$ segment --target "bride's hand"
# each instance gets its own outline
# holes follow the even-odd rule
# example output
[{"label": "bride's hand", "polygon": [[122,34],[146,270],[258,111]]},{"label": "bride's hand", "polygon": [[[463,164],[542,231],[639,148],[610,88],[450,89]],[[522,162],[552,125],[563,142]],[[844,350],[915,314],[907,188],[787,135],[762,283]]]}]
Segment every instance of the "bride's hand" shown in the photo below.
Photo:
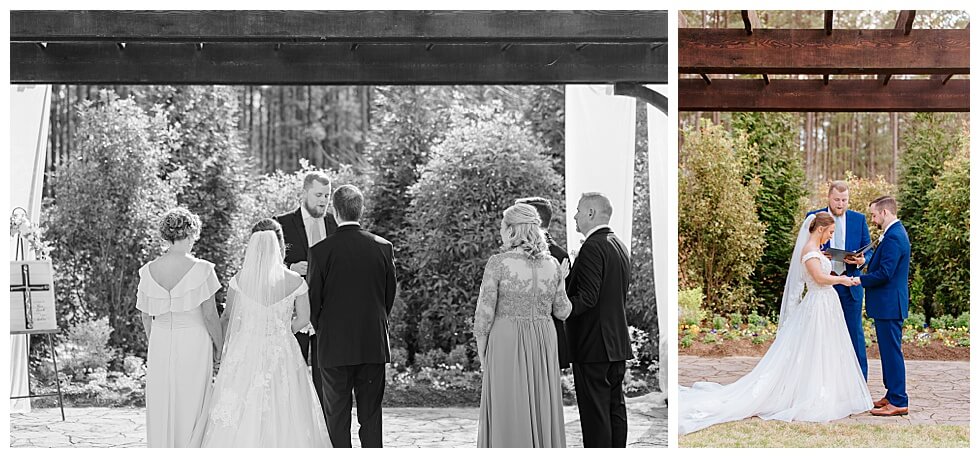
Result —
[{"label": "bride's hand", "polygon": [[570,272],[570,262],[568,258],[564,259],[566,260],[563,260],[560,266],[560,270],[562,275],[562,278],[567,278]]}]

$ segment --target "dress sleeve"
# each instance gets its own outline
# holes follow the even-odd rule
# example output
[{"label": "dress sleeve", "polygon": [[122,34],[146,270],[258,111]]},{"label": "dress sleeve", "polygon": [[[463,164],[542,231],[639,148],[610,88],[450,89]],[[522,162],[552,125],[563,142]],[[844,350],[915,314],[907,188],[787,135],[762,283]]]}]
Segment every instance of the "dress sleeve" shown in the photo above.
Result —
[{"label": "dress sleeve", "polygon": [[809,259],[818,258],[818,259],[825,256],[821,252],[812,251],[803,255],[803,256],[800,263],[805,264]]},{"label": "dress sleeve", "polygon": [[572,305],[566,293],[565,279],[561,272],[560,265],[556,274],[558,278],[556,289],[552,306],[552,315],[560,320],[566,320],[572,311]]},{"label": "dress sleeve", "polygon": [[485,339],[489,334],[494,318],[497,302],[499,278],[500,273],[499,270],[501,265],[497,257],[495,256],[490,258],[485,268],[484,274],[481,285],[474,320],[474,328],[473,333],[479,339]]}]

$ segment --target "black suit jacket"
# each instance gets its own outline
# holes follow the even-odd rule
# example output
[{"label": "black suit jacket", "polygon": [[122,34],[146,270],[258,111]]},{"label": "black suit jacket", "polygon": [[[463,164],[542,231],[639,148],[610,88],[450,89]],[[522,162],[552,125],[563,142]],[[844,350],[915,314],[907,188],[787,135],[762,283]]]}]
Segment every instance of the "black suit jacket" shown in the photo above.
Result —
[{"label": "black suit jacket", "polygon": [[573,363],[611,362],[624,361],[633,358],[626,318],[626,303],[630,277],[630,261],[627,248],[607,227],[596,231],[583,244],[567,281],[566,289],[574,310],[565,323]]},{"label": "black suit jacket", "polygon": [[[309,249],[305,225],[303,220],[301,207],[294,211],[274,217],[281,224],[283,231],[284,241],[286,245],[286,253],[284,261],[288,267],[291,264],[309,260]],[[337,223],[334,217],[331,213],[327,212],[324,217],[326,232],[325,237],[333,234],[337,229]]]},{"label": "black suit jacket", "polygon": [[336,232],[310,249],[308,280],[310,287],[311,319],[317,334],[318,366],[322,368],[366,364],[382,364],[390,361],[388,334],[388,317],[394,302],[396,282],[392,243],[355,225],[339,227]]},{"label": "black suit jacket", "polygon": [[[556,330],[558,345],[559,365],[562,369],[570,367],[571,355],[569,350],[564,321],[552,317]],[[551,256],[555,258],[560,264],[568,258],[567,252],[555,243],[554,239],[546,232],[546,238]]]}]

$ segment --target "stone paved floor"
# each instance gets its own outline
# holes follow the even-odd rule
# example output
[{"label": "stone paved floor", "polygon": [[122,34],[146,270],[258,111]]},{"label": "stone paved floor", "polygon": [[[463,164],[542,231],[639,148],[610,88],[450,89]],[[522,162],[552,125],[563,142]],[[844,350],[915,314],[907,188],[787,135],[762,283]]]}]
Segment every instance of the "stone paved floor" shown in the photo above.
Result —
[{"label": "stone paved floor", "polygon": [[[131,408],[70,408],[65,411],[67,421],[61,422],[59,409],[36,409],[30,414],[10,414],[10,447],[145,447],[144,409]],[[385,447],[475,447],[478,408],[389,408],[384,410]],[[628,447],[667,447],[667,412],[661,400],[648,397],[631,401],[628,405],[629,421]],[[569,447],[581,447],[581,431],[577,407],[565,407],[567,443]],[[358,446],[356,416],[352,422],[352,435],[354,446]]]},{"label": "stone paved floor", "polygon": [[[910,402],[910,412],[908,416],[896,417],[876,417],[864,412],[837,421],[844,423],[899,424],[928,424],[969,425],[970,401],[969,361],[923,361],[907,360],[906,365],[907,391]],[[688,386],[697,381],[711,381],[724,384],[731,383],[750,371],[758,363],[759,357],[739,357],[709,358],[689,356],[681,356],[678,365],[678,383],[683,386]],[[873,400],[881,399],[885,391],[882,383],[880,360],[869,360],[869,387]]]}]

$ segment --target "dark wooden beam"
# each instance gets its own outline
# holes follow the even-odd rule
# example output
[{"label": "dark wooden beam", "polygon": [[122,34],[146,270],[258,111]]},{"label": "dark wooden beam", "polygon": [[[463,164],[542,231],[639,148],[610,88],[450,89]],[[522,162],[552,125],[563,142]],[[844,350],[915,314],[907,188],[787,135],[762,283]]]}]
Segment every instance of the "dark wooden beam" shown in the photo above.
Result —
[{"label": "dark wooden beam", "polygon": [[655,107],[664,114],[668,114],[668,101],[667,97],[641,84],[629,83],[616,83],[614,87],[614,94],[633,97],[643,101]]},{"label": "dark wooden beam", "polygon": [[757,14],[754,10],[741,10],[741,15],[746,33],[749,35],[752,35],[754,30],[758,29],[760,26],[760,21]]},{"label": "dark wooden beam", "polygon": [[922,29],[909,36],[895,34],[890,30],[836,30],[828,37],[822,29],[793,30],[783,29],[759,29],[748,37],[742,29],[709,29],[685,28],[678,31],[678,61],[680,73],[759,74],[884,74],[969,74],[969,31],[960,29]]},{"label": "dark wooden beam", "polygon": [[[910,34],[915,17],[915,10],[903,10],[899,12],[894,29],[906,36]],[[878,78],[882,85],[887,85],[892,75],[890,74],[882,74],[878,76]]]},{"label": "dark wooden beam", "polygon": [[907,111],[942,112],[969,112],[969,80],[963,79],[952,80],[945,85],[926,79],[892,81],[888,86],[883,86],[873,79],[834,80],[830,85],[824,85],[820,79],[799,80],[789,79],[772,80],[768,86],[758,79],[715,79],[710,86],[695,78],[684,78],[679,80],[678,90],[679,98],[678,103],[679,111],[767,111],[790,112],[884,112]]},{"label": "dark wooden beam", "polygon": [[[939,74],[935,74],[930,76],[931,79],[941,81],[942,84],[946,84],[954,75],[953,74],[943,75]],[[970,26],[969,22],[964,29],[969,30]]]},{"label": "dark wooden beam", "polygon": [[346,43],[285,43],[278,50],[272,43],[209,43],[199,50],[197,44],[131,43],[122,51],[114,43],[49,43],[45,50],[31,43],[10,43],[11,83],[113,84],[554,84],[635,82],[667,83],[667,46],[651,49],[648,44],[594,44],[576,52],[574,44],[515,45],[503,53],[497,44],[438,45],[427,51],[424,44],[360,44],[354,53]]},{"label": "dark wooden beam", "polygon": [[345,41],[362,43],[377,42],[525,42],[633,43],[667,42],[668,19],[666,11],[10,11],[10,36],[12,42],[107,41],[128,42],[236,42],[249,41],[272,42],[322,42]]}]

